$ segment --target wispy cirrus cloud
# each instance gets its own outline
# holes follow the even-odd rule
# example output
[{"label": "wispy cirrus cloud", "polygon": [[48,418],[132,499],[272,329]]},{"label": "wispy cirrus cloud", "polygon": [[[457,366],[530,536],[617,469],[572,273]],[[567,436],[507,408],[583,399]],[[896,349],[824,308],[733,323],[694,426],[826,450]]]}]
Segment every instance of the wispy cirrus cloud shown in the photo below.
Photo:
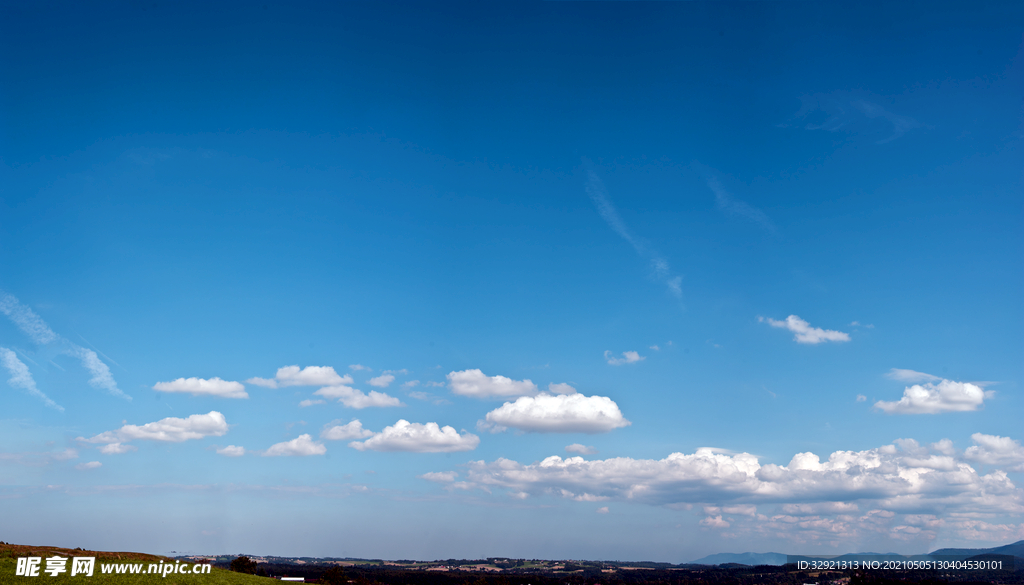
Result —
[{"label": "wispy cirrus cloud", "polygon": [[896,113],[881,104],[883,98],[862,93],[837,91],[829,93],[819,93],[801,96],[801,107],[793,117],[791,124],[781,124],[782,127],[797,126],[809,130],[821,130],[829,132],[844,132],[854,134],[886,134],[875,143],[882,144],[896,140],[912,130],[926,126],[911,117]]},{"label": "wispy cirrus cloud", "polygon": [[39,467],[47,465],[57,461],[65,461],[75,459],[79,457],[78,451],[72,448],[68,448],[61,451],[28,452],[14,453],[10,453],[0,452],[0,463],[6,462],[33,467]]},{"label": "wispy cirrus cloud", "polygon": [[758,317],[758,322],[766,322],[773,327],[779,328],[783,328],[795,333],[794,340],[799,343],[806,344],[817,344],[830,341],[835,342],[843,342],[850,341],[849,335],[844,332],[811,327],[808,322],[795,315],[790,315],[784,320],[777,320],[770,318]]},{"label": "wispy cirrus cloud", "polygon": [[733,197],[722,185],[717,177],[709,177],[706,181],[708,186],[715,195],[717,207],[721,210],[734,215],[740,216],[752,221],[771,234],[775,234],[777,229],[774,223],[763,211]]},{"label": "wispy cirrus cloud", "polygon": [[55,402],[37,388],[35,381],[26,365],[19,359],[14,351],[6,348],[0,347],[0,363],[11,375],[7,382],[11,387],[23,389],[31,395],[41,399],[45,405],[61,412],[64,412],[64,408]]},{"label": "wispy cirrus cloud", "polygon": [[671,294],[678,299],[682,299],[681,276],[672,273],[668,261],[647,242],[633,234],[621,217],[608,195],[602,180],[591,167],[589,161],[584,160],[587,176],[586,191],[603,219],[616,233],[630,244],[639,256],[649,262],[653,277],[665,284]]},{"label": "wispy cirrus cloud", "polygon": [[908,383],[925,382],[937,382],[943,378],[929,374],[907,369],[892,368],[889,372],[885,374],[885,377],[890,379]]},{"label": "wispy cirrus cloud", "polygon": [[132,398],[119,389],[107,365],[101,361],[94,351],[79,346],[53,331],[42,318],[12,295],[0,289],[0,311],[26,335],[34,344],[47,348],[51,351],[76,358],[91,375],[88,384],[94,388],[104,390],[112,395],[129,400]]}]

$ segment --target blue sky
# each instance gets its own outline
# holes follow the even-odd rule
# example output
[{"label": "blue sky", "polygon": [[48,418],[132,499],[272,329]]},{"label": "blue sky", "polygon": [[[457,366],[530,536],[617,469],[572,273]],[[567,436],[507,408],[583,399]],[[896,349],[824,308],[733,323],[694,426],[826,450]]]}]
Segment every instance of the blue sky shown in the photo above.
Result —
[{"label": "blue sky", "polygon": [[0,506],[3,541],[101,549],[426,559],[494,556],[683,561],[722,551],[821,553],[872,550],[919,552],[945,546],[984,546],[1024,539],[1022,416],[1021,123],[1024,11],[1018,3],[863,4],[721,3],[312,4],[135,2],[94,7],[64,3],[3,6],[0,99]]}]

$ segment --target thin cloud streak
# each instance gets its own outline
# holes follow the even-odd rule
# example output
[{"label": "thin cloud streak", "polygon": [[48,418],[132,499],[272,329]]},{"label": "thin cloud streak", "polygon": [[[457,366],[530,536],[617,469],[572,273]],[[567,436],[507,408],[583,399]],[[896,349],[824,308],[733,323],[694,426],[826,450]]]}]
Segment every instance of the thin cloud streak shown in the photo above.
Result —
[{"label": "thin cloud streak", "polygon": [[597,208],[600,215],[613,230],[629,243],[640,256],[648,260],[656,279],[664,282],[672,295],[678,299],[682,299],[681,276],[671,274],[671,270],[667,261],[656,251],[639,238],[632,234],[608,196],[604,185],[600,178],[593,170],[587,168],[587,178],[586,191]]},{"label": "thin cloud streak", "polygon": [[101,361],[95,352],[78,345],[57,334],[35,313],[12,295],[0,289],[0,312],[7,316],[11,321],[37,345],[53,348],[60,353],[77,358],[92,375],[88,383],[94,388],[105,390],[112,395],[130,400],[131,398],[119,389],[107,365]]},{"label": "thin cloud streak", "polygon": [[64,408],[55,402],[38,389],[34,380],[27,366],[22,362],[18,358],[14,351],[6,348],[0,347],[0,362],[8,371],[11,375],[7,383],[12,387],[20,388],[28,392],[29,394],[39,398],[49,407],[64,413]]},{"label": "thin cloud streak", "polygon": [[723,187],[718,179],[714,177],[711,177],[706,180],[708,186],[715,195],[718,208],[728,213],[744,217],[753,221],[771,234],[777,234],[777,228],[770,218],[762,211],[742,201],[733,198],[729,192]]}]

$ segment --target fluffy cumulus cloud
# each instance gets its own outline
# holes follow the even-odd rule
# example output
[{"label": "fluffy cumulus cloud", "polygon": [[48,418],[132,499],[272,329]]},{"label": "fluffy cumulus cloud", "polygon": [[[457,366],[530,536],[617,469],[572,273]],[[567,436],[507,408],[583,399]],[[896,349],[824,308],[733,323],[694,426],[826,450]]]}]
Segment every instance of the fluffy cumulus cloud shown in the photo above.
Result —
[{"label": "fluffy cumulus cloud", "polygon": [[615,357],[610,350],[604,351],[604,357],[608,364],[616,366],[621,365],[637,363],[647,358],[644,356],[640,356],[637,351],[626,351],[622,353],[622,357]]},{"label": "fluffy cumulus cloud", "polygon": [[902,398],[898,401],[879,401],[874,404],[875,408],[890,414],[934,414],[946,412],[958,412],[975,411],[982,407],[985,398],[992,396],[993,392],[984,390],[976,384],[947,380],[942,380],[937,383],[927,382],[923,384],[915,384],[905,388]]},{"label": "fluffy cumulus cloud", "polygon": [[502,376],[488,376],[478,369],[460,371],[452,371],[447,376],[449,386],[454,394],[480,398],[528,396],[536,395],[539,391],[536,385],[529,379],[518,381]]},{"label": "fluffy cumulus cloud", "polygon": [[275,377],[270,379],[254,377],[245,381],[247,383],[270,388],[276,388],[294,386],[325,386],[351,384],[353,380],[350,375],[340,376],[331,366],[310,366],[303,368],[295,365],[279,368]]},{"label": "fluffy cumulus cloud", "polygon": [[174,393],[187,393],[196,396],[213,396],[225,398],[236,398],[243,399],[249,397],[245,390],[244,385],[235,381],[226,381],[216,377],[209,379],[193,378],[181,378],[168,382],[159,382],[152,387],[155,391]]},{"label": "fluffy cumulus cloud", "polygon": [[343,440],[362,439],[373,435],[373,432],[363,428],[362,423],[357,419],[345,424],[336,424],[340,421],[334,421],[325,426],[320,435],[321,439],[332,440]]},{"label": "fluffy cumulus cloud", "polygon": [[608,397],[573,394],[552,395],[544,393],[536,396],[526,396],[518,398],[515,402],[507,402],[500,407],[486,414],[485,427],[501,430],[509,427],[530,432],[572,432],[595,433],[606,432],[632,424],[622,416],[617,404]]},{"label": "fluffy cumulus cloud", "polygon": [[180,442],[212,436],[221,436],[227,433],[228,425],[223,414],[215,410],[205,414],[197,414],[184,418],[171,417],[139,426],[135,425],[125,425],[119,429],[104,432],[87,439],[80,436],[77,440],[87,443],[105,445],[100,451],[106,454],[117,454],[136,449],[132,446],[123,444],[133,440],[148,440],[162,442]]},{"label": "fluffy cumulus cloud", "polygon": [[462,435],[451,426],[440,427],[437,423],[431,422],[425,424],[411,423],[405,420],[400,420],[364,441],[352,441],[349,446],[359,450],[419,452],[447,452],[470,451],[479,445],[479,437],[464,431]]},{"label": "fluffy cumulus cloud", "polygon": [[231,457],[239,457],[244,455],[246,451],[245,451],[244,447],[232,445],[229,445],[224,447],[216,449],[216,453],[224,456]]},{"label": "fluffy cumulus cloud", "polygon": [[335,399],[347,407],[351,408],[360,409],[371,407],[390,407],[405,406],[400,400],[385,393],[371,391],[367,394],[348,386],[340,385],[338,386],[330,386],[319,389],[314,394],[330,399]]},{"label": "fluffy cumulus cloud", "polygon": [[382,374],[382,375],[370,379],[367,383],[373,386],[383,388],[387,387],[395,380],[395,376],[391,374]]},{"label": "fluffy cumulus cloud", "polygon": [[989,435],[975,432],[971,437],[975,445],[967,448],[964,454],[965,458],[973,462],[987,465],[1006,466],[1015,471],[1024,471],[1024,447],[1019,442],[1008,437]]},{"label": "fluffy cumulus cloud", "polygon": [[312,437],[308,434],[304,434],[292,440],[279,443],[273,445],[264,452],[262,456],[304,456],[321,455],[326,453],[326,447],[321,443],[313,441]]},{"label": "fluffy cumulus cloud", "polygon": [[[814,453],[797,453],[787,465],[761,464],[755,455],[703,448],[692,454],[674,453],[661,460],[622,457],[599,460],[553,456],[528,465],[501,457],[493,462],[477,461],[467,464],[465,487],[493,492],[504,489],[510,494],[559,497],[582,501],[616,500],[668,506],[704,505],[710,528],[719,523],[714,517],[734,524],[746,517],[753,523],[819,522],[819,526],[844,524],[867,526],[881,521],[890,531],[900,525],[911,526],[925,515],[983,516],[1024,514],[1024,491],[1017,487],[1002,468],[980,473],[966,459],[986,457],[1011,465],[1024,456],[1018,444],[1001,437],[974,435],[978,448],[961,456],[946,454],[943,442],[926,447],[910,439],[864,451],[836,451],[823,461]],[[777,515],[774,519],[757,513],[759,508],[775,506]]]},{"label": "fluffy cumulus cloud", "polygon": [[36,383],[27,366],[19,359],[14,351],[6,348],[0,347],[0,363],[9,373],[11,377],[8,380],[8,385],[12,387],[21,389],[43,401],[45,405],[58,411],[63,412],[64,408],[52,400],[36,387]]},{"label": "fluffy cumulus cloud", "polygon": [[766,322],[773,327],[786,329],[795,333],[794,340],[799,343],[806,344],[817,344],[830,341],[835,342],[843,342],[850,341],[849,335],[844,332],[811,327],[808,322],[795,315],[790,315],[786,319],[781,321],[769,318],[758,317],[759,322]]}]

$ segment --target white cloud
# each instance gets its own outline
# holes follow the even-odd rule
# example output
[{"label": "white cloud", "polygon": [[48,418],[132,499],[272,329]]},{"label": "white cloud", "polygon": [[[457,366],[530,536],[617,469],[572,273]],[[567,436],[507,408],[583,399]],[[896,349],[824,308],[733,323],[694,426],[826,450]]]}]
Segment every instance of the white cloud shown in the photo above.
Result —
[{"label": "white cloud", "polygon": [[858,394],[856,397],[856,401],[859,402],[863,402],[867,401],[867,397],[866,396],[862,394]]},{"label": "white cloud", "polygon": [[352,441],[349,446],[359,450],[419,452],[447,452],[470,451],[476,448],[480,438],[467,432],[460,434],[451,426],[439,427],[438,423],[430,422],[425,424],[411,423],[405,420],[400,420],[392,426],[388,426],[381,432],[362,442]]},{"label": "white cloud", "polygon": [[608,514],[610,509],[606,506],[599,508],[595,511],[600,514]]},{"label": "white cloud", "polygon": [[721,514],[716,516],[710,516],[705,518],[699,522],[700,525],[711,528],[728,528],[731,524],[727,521],[723,520]]},{"label": "white cloud", "polygon": [[36,344],[50,347],[63,354],[77,358],[92,375],[88,383],[92,387],[105,390],[112,395],[129,400],[132,398],[119,389],[107,365],[100,360],[95,352],[82,347],[53,332],[43,320],[28,307],[23,305],[12,295],[0,290],[0,312],[7,316],[12,322]]},{"label": "white cloud", "polygon": [[236,457],[243,456],[246,451],[244,447],[232,445],[229,445],[224,447],[216,449],[216,453],[226,456],[231,457]]},{"label": "white cloud", "polygon": [[592,446],[587,446],[579,443],[575,443],[565,447],[565,451],[571,453],[575,453],[581,455],[590,455],[598,453],[598,450]]},{"label": "white cloud", "polygon": [[325,425],[324,430],[320,433],[320,438],[328,440],[341,440],[362,439],[373,435],[373,432],[363,428],[360,421],[357,419],[343,425],[335,424],[340,421],[334,421]]},{"label": "white cloud", "polygon": [[337,374],[333,367],[327,366],[309,366],[301,370],[298,365],[279,368],[274,379],[269,379],[254,377],[245,381],[247,383],[270,388],[276,388],[294,386],[327,386],[349,384],[354,383],[350,375],[341,376]]},{"label": "white cloud", "polygon": [[905,388],[902,398],[898,401],[878,401],[873,406],[889,414],[933,414],[945,412],[959,412],[974,411],[983,406],[984,399],[993,395],[992,391],[985,391],[975,384],[943,380],[937,384],[930,383],[918,384]]},{"label": "white cloud", "polygon": [[346,386],[330,386],[319,389],[314,394],[330,399],[336,399],[347,407],[358,409],[370,407],[395,407],[404,405],[399,399],[377,391],[371,391],[366,395],[362,391]]},{"label": "white cloud", "polygon": [[321,404],[325,404],[326,402],[325,400],[317,399],[307,399],[300,401],[299,406],[303,408]]},{"label": "white cloud", "polygon": [[93,388],[106,390],[109,394],[126,399],[131,400],[131,397],[123,393],[117,386],[108,366],[100,360],[95,352],[91,350],[76,346],[67,342],[74,347],[65,352],[79,359],[84,367],[93,375],[88,382]]},{"label": "white cloud", "polygon": [[102,466],[102,463],[98,461],[93,461],[85,463],[79,464],[75,466],[75,469],[80,470],[89,470],[98,468]]},{"label": "white cloud", "polygon": [[10,294],[0,290],[0,311],[4,314],[35,343],[39,345],[47,345],[61,339],[59,335],[52,331],[42,319],[28,307],[21,304],[17,298]]},{"label": "white cloud", "polygon": [[604,353],[604,357],[608,364],[617,366],[620,365],[636,363],[645,359],[645,356],[641,356],[635,351],[626,351],[622,353],[623,357],[619,358],[612,355],[610,350],[606,350]]},{"label": "white cloud", "polygon": [[303,434],[292,440],[279,443],[273,445],[262,454],[264,456],[304,456],[321,455],[326,453],[326,448],[322,443],[314,442],[309,434]]},{"label": "white cloud", "polygon": [[389,386],[395,379],[395,376],[391,374],[383,374],[383,375],[372,378],[366,383],[376,387],[385,388]]},{"label": "white cloud", "polygon": [[538,394],[538,388],[530,379],[519,381],[502,376],[486,376],[479,368],[461,371],[452,371],[447,376],[450,388],[454,394],[481,398],[527,396]]},{"label": "white cloud", "polygon": [[122,454],[130,452],[137,451],[137,447],[129,444],[128,445],[117,442],[113,443],[107,444],[99,448],[99,451],[104,454]]},{"label": "white cloud", "polygon": [[970,437],[977,444],[966,449],[964,455],[965,459],[988,465],[1009,465],[1011,470],[1018,471],[1024,471],[1024,447],[1019,442],[1007,437],[975,433]]},{"label": "white cloud", "polygon": [[366,366],[359,364],[354,364],[347,366],[353,371],[372,371],[372,369]]},{"label": "white cloud", "polygon": [[222,436],[229,430],[224,415],[216,411],[212,411],[206,414],[194,414],[185,419],[170,417],[140,426],[126,425],[117,430],[104,432],[88,439],[80,437],[76,440],[96,444],[110,444],[109,449],[103,453],[122,453],[130,446],[116,447],[111,446],[133,440],[149,440],[165,442],[180,442],[212,436]]},{"label": "white cloud", "polygon": [[42,400],[45,405],[61,412],[64,412],[64,408],[53,401],[44,393],[38,389],[34,380],[27,366],[19,359],[14,351],[6,348],[0,347],[0,362],[11,375],[7,383],[14,388],[21,388],[30,394]]},{"label": "white cloud", "polygon": [[660,351],[660,347],[656,344],[654,345],[649,346],[649,349],[656,351]]},{"label": "white cloud", "polygon": [[189,393],[195,396],[201,395],[228,398],[249,398],[242,383],[234,381],[226,381],[216,377],[209,379],[194,378],[181,378],[168,382],[160,382],[152,386],[154,390],[165,392]]},{"label": "white cloud", "polygon": [[774,327],[787,329],[796,334],[794,338],[798,343],[811,344],[816,344],[828,341],[841,342],[845,342],[850,340],[849,334],[843,332],[811,327],[809,323],[795,315],[790,315],[783,321],[776,320],[769,318],[758,317],[759,321],[768,323]]},{"label": "white cloud", "polygon": [[585,396],[581,394],[567,394],[557,395],[541,394],[534,397],[525,396],[519,398],[514,402],[506,402],[500,407],[488,413],[485,418],[488,424],[503,427],[510,427],[531,432],[578,432],[591,433],[606,432],[631,424],[622,414],[617,404],[608,397],[596,396]]},{"label": "white cloud", "polygon": [[401,386],[406,389],[414,387],[420,384],[419,380],[412,380],[401,383]]},{"label": "white cloud", "polygon": [[548,388],[549,393],[554,394],[574,394],[578,391],[572,386],[566,383],[549,383]]},{"label": "white cloud", "polygon": [[942,379],[940,377],[907,369],[892,368],[889,372],[885,374],[885,377],[890,379],[908,383],[929,382],[936,382]]},{"label": "white cloud", "polygon": [[454,482],[458,475],[455,471],[450,471],[448,472],[429,472],[419,476],[420,478],[437,483],[449,483]]},{"label": "white cloud", "polygon": [[[719,507],[706,512],[711,517],[722,514],[749,516],[756,513],[752,505],[810,506],[782,508],[790,514],[851,514],[861,505],[868,510],[881,510],[868,516],[903,514],[1007,514],[1024,515],[1024,491],[1017,487],[1001,468],[982,475],[963,459],[953,458],[951,466],[939,460],[941,455],[908,439],[893,445],[862,451],[835,451],[824,462],[814,453],[797,453],[787,465],[761,464],[756,456],[745,453],[733,454],[705,447],[692,454],[674,453],[661,460],[622,457],[588,461],[583,458],[551,456],[538,463],[526,464],[503,458],[490,462],[478,461],[467,463],[466,482],[467,489],[500,490],[537,496],[546,494],[574,499],[603,499],[660,505],[704,504]],[[982,458],[981,449],[1007,454],[991,460],[1009,463],[1019,460],[1018,446],[997,437],[978,436],[979,449],[974,456]]]}]

